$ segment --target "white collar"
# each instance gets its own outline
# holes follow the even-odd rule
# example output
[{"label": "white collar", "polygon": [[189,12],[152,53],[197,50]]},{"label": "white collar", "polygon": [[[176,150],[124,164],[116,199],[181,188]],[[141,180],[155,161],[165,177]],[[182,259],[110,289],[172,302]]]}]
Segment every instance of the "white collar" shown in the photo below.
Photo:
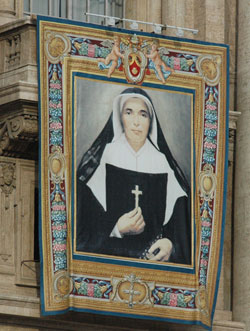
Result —
[{"label": "white collar", "polygon": [[146,139],[144,144],[137,152],[133,149],[129,143],[126,138],[126,137],[124,132],[121,136],[121,140],[126,146],[130,152],[134,157],[139,157],[143,152],[145,150],[148,143],[148,139]]}]

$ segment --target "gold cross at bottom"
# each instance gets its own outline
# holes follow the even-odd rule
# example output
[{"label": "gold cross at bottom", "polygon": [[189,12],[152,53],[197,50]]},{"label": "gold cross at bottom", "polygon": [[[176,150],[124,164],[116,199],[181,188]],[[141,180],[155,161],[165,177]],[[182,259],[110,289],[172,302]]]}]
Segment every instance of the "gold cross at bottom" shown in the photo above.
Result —
[{"label": "gold cross at bottom", "polygon": [[133,306],[138,302],[134,301],[134,296],[142,294],[141,293],[141,292],[134,289],[134,284],[139,282],[139,281],[134,274],[132,274],[127,277],[124,278],[129,282],[130,282],[130,288],[127,290],[123,290],[124,293],[129,294],[129,300],[124,301],[129,304],[129,308],[133,308]]}]

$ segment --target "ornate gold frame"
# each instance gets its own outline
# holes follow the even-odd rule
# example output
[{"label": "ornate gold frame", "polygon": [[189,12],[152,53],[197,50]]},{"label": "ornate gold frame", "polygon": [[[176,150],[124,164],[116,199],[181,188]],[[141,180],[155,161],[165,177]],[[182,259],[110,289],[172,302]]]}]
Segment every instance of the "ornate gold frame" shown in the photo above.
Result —
[{"label": "ornate gold frame", "polygon": [[[111,314],[127,315],[142,318],[149,317],[172,321],[186,322],[195,321],[199,324],[211,326],[216,300],[221,259],[225,209],[225,187],[226,173],[228,112],[227,87],[228,48],[224,45],[217,45],[193,41],[156,36],[161,46],[180,54],[189,54],[197,57],[195,72],[187,72],[180,70],[172,74],[167,80],[167,86],[193,90],[195,94],[193,119],[193,141],[195,146],[194,163],[192,198],[194,208],[193,213],[193,254],[191,266],[185,266],[186,271],[178,271],[178,265],[168,264],[169,268],[155,268],[141,263],[141,267],[118,263],[104,263],[91,258],[83,260],[74,258],[76,253],[72,231],[72,194],[70,189],[73,172],[71,158],[73,152],[72,145],[72,127],[72,102],[75,92],[73,73],[81,72],[106,78],[106,72],[98,69],[95,58],[72,56],[71,51],[71,42],[69,36],[75,36],[99,40],[112,39],[118,37],[124,40],[131,37],[131,31],[119,30],[57,20],[40,17],[38,21],[39,40],[40,116],[40,181],[41,197],[40,211],[41,219],[42,285],[42,309],[45,314],[67,311],[71,307],[84,311],[107,312]],[[67,260],[66,267],[55,271],[53,263],[53,239],[51,225],[51,187],[56,187],[57,184],[65,194],[67,242],[65,249]],[[49,65],[55,65],[59,63],[63,69],[62,77],[63,129],[63,146],[50,146],[49,108]],[[207,97],[205,95],[210,88],[217,88],[218,110],[216,153],[216,166],[211,166],[204,161],[204,146],[205,114]],[[201,264],[205,262],[201,258],[203,232],[206,228],[204,219],[211,217],[210,251],[205,285],[200,282]],[[184,306],[193,300],[194,308],[187,309],[162,303],[172,287],[179,293],[179,299],[183,299]],[[85,284],[78,280],[82,277],[96,280],[96,285],[89,286],[87,294],[82,296],[74,295],[73,289],[78,289]],[[136,304],[121,293],[131,293],[132,289],[140,292],[140,298]],[[151,75],[149,79],[146,75],[143,83],[161,84],[157,78]],[[116,70],[111,77],[124,81],[124,72]],[[156,37],[139,31],[137,35],[144,40]],[[160,304],[155,301],[153,294],[159,288],[166,289],[157,293]],[[54,197],[54,201],[63,201],[58,191]],[[208,95],[213,103],[214,92]],[[97,291],[99,296],[94,296],[92,291]],[[181,297],[181,291],[189,292]],[[209,216],[211,209],[214,213]],[[109,288],[109,294],[105,296]]]}]

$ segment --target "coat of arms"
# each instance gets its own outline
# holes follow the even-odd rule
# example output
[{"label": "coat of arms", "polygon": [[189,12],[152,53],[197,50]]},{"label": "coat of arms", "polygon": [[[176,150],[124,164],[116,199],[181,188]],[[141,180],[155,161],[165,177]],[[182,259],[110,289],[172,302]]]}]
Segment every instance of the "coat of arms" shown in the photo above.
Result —
[{"label": "coat of arms", "polygon": [[168,54],[168,50],[164,47],[159,47],[159,42],[156,40],[143,40],[135,34],[126,39],[115,36],[114,41],[108,40],[104,40],[101,44],[109,49],[109,54],[104,58],[98,58],[98,65],[100,69],[108,69],[107,75],[109,79],[115,70],[116,69],[123,70],[127,80],[129,83],[141,85],[147,72],[154,71],[158,79],[165,83],[167,78],[174,70],[166,64],[162,57],[164,54]]},{"label": "coat of arms", "polygon": [[141,49],[142,44],[140,38],[139,38],[134,34],[127,42],[127,43],[124,55],[124,71],[126,78],[129,83],[141,84],[143,81],[145,74],[147,63],[147,58],[143,51]]}]

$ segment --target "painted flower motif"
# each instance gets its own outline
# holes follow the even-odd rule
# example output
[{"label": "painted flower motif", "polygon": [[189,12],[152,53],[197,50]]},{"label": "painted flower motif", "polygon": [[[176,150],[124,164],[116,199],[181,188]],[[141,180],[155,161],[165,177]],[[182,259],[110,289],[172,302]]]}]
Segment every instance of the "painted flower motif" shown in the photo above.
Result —
[{"label": "painted flower motif", "polygon": [[200,281],[200,285],[206,285],[206,276],[200,276],[199,283]]},{"label": "painted flower motif", "polygon": [[60,225],[58,226],[54,225],[51,227],[52,231],[56,230],[60,231],[62,228],[62,226]]},{"label": "painted flower motif", "polygon": [[66,224],[65,220],[58,219],[60,220],[53,220],[51,223],[52,226],[62,226],[66,225]]},{"label": "painted flower motif", "polygon": [[54,122],[50,123],[50,129],[57,130],[61,130],[62,128],[62,124],[59,122]]},{"label": "painted flower motif", "polygon": [[87,284],[87,296],[90,297],[94,297],[94,289],[95,285],[91,283]]},{"label": "painted flower motif", "polygon": [[218,108],[214,105],[210,104],[206,104],[206,109],[211,110],[215,110]]},{"label": "painted flower motif", "polygon": [[211,137],[215,137],[217,134],[217,130],[205,128],[204,133],[205,135]]},{"label": "painted flower motif", "polygon": [[59,83],[55,83],[52,81],[51,80],[50,87],[50,88],[57,89],[61,90],[59,89],[61,89],[61,84]]},{"label": "painted flower motif", "polygon": [[54,254],[54,258],[55,270],[56,271],[64,269],[66,269],[66,256],[65,252],[57,252]]},{"label": "painted flower motif", "polygon": [[207,260],[208,258],[207,254],[202,252],[201,253],[201,259],[203,259]]},{"label": "painted flower motif", "polygon": [[65,222],[64,224],[60,225],[62,224],[58,225],[52,225],[52,230],[56,230],[60,231],[61,230],[65,230],[67,228],[67,224]]},{"label": "painted flower motif", "polygon": [[206,128],[213,129],[217,129],[217,123],[212,123],[206,122],[205,125]]},{"label": "painted flower motif", "polygon": [[208,152],[209,150],[203,153],[205,154],[203,156],[205,163],[212,164],[216,163],[215,162],[215,158],[214,155],[210,155]]},{"label": "painted flower motif", "polygon": [[174,69],[177,70],[181,70],[180,58],[174,57]]},{"label": "painted flower motif", "polygon": [[56,239],[60,239],[63,240],[67,238],[67,231],[63,230],[58,230],[60,231],[56,230],[52,230],[54,238]]},{"label": "painted flower motif", "polygon": [[52,208],[53,211],[64,211],[66,207],[65,205],[53,205]]},{"label": "painted flower motif", "polygon": [[58,238],[54,238],[53,243],[53,245],[58,245],[56,244],[60,245],[65,244],[66,246],[66,239],[64,240],[59,239],[61,238],[56,239]]},{"label": "painted flower motif", "polygon": [[212,149],[216,149],[217,145],[212,143],[206,142],[205,141],[204,146],[205,148]]},{"label": "painted flower motif", "polygon": [[103,297],[102,296],[102,294],[100,286],[96,284],[94,288],[94,297],[99,298]]},{"label": "painted flower motif", "polygon": [[182,71],[186,71],[188,72],[190,68],[190,65],[188,63],[186,58],[180,58],[180,62],[181,68]]},{"label": "painted flower motif", "polygon": [[76,291],[80,294],[88,296],[87,295],[88,291],[87,286],[88,288],[88,283],[84,282],[86,281],[81,281],[80,286],[80,288]]},{"label": "painted flower motif", "polygon": [[64,211],[52,211],[51,214],[51,219],[54,221],[65,221],[66,219],[66,212]]},{"label": "painted flower motif", "polygon": [[187,307],[187,303],[185,301],[185,297],[184,295],[180,293],[179,295],[178,293],[177,300],[177,306],[180,307]]},{"label": "painted flower motif", "polygon": [[170,306],[175,307],[177,306],[177,294],[175,293],[171,293],[170,295],[170,299],[169,304]]},{"label": "painted flower motif", "polygon": [[206,143],[210,143],[216,145],[217,147],[217,139],[216,139],[212,137],[208,137],[206,136],[204,140]]},{"label": "painted flower motif", "polygon": [[93,45],[89,44],[88,47],[88,56],[90,57],[94,57],[95,55],[95,45]]},{"label": "painted flower motif", "polygon": [[202,245],[201,247],[201,251],[204,253],[208,253],[209,251],[209,247],[205,245]]},{"label": "painted flower motif", "polygon": [[177,290],[174,294],[172,288],[158,287],[152,292],[152,294],[155,300],[155,303],[159,305],[163,305],[175,307],[192,308],[194,308],[194,298],[196,294],[196,291],[181,290]]},{"label": "painted flower motif", "polygon": [[62,108],[62,104],[60,100],[57,105],[57,109]]},{"label": "painted flower motif", "polygon": [[[101,47],[96,46],[95,51],[95,57],[99,57],[106,58],[109,53],[110,53],[108,49],[109,48]],[[83,53],[84,51],[86,56],[88,52],[86,49],[82,49]],[[81,49],[80,51],[79,49],[79,55],[80,53]]]},{"label": "painted flower motif", "polygon": [[112,290],[112,287],[109,282],[107,282],[95,280],[90,281],[89,279],[81,277],[77,277],[75,278],[73,277],[74,282],[75,286],[75,290],[78,294],[90,297],[101,298],[103,298],[103,294],[102,287],[105,287],[106,293],[106,295],[104,292],[104,298],[109,298],[109,295]]},{"label": "painted flower motif", "polygon": [[51,117],[55,118],[63,116],[62,115],[62,111],[60,107],[60,109],[54,108],[56,109],[49,108],[49,113]]},{"label": "painted flower motif", "polygon": [[202,238],[206,238],[211,236],[211,228],[206,227],[202,227],[202,229],[201,234]]},{"label": "painted flower motif", "polygon": [[208,263],[208,261],[204,259],[200,259],[202,260],[200,262],[202,266],[207,267]]},{"label": "painted flower motif", "polygon": [[217,113],[215,111],[211,111],[207,110],[205,112],[205,119],[211,121],[217,121],[218,119]]},{"label": "painted flower motif", "polygon": [[205,149],[204,153],[204,157],[206,157],[211,156],[209,157],[214,157],[215,155],[214,151],[209,149]]},{"label": "painted flower motif", "polygon": [[[162,305],[169,305],[170,296],[171,295],[167,292],[163,294],[163,293],[159,291],[160,292],[156,293],[157,299],[158,299],[162,301],[160,301]],[[160,296],[162,296],[162,298],[160,299]]]},{"label": "painted flower motif", "polygon": [[62,251],[66,250],[66,244],[53,244],[53,250],[56,251],[62,252]]},{"label": "painted flower motif", "polygon": [[200,271],[200,277],[206,277],[206,273],[207,271],[203,268],[201,268]]},{"label": "painted flower motif", "polygon": [[211,222],[206,221],[202,221],[201,225],[202,223],[202,226],[207,227],[211,227]]},{"label": "painted flower motif", "polygon": [[58,104],[53,102],[53,101],[50,100],[49,104],[49,108],[54,109],[56,109]]},{"label": "painted flower motif", "polygon": [[58,145],[62,146],[62,136],[60,132],[59,133],[54,131],[51,132],[50,143],[52,145]]},{"label": "painted flower motif", "polygon": [[52,90],[52,88],[49,92],[49,98],[54,101],[60,101],[62,98],[62,94],[61,90]]}]

